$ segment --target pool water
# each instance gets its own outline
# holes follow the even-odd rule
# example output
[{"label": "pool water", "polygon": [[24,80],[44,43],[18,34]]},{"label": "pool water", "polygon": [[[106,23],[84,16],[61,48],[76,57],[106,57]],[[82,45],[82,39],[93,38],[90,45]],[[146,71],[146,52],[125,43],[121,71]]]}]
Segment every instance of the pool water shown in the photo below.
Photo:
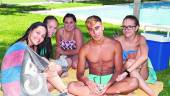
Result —
[{"label": "pool water", "polygon": [[166,32],[156,31],[148,31],[145,33],[149,34],[160,35],[166,37],[167,37],[167,33]]},{"label": "pool water", "polygon": [[[82,18],[84,19],[91,15],[97,15],[101,17],[103,21],[111,23],[121,23],[121,22],[126,15],[132,15],[133,13],[133,2],[132,4],[128,4],[110,5],[101,6],[89,8],[83,8],[71,9],[56,11],[56,15],[58,14],[62,14],[63,16],[67,13],[71,13],[75,14],[77,18],[81,19]],[[140,23],[144,25],[150,24],[155,25],[166,25],[170,26],[170,2],[154,2],[152,3],[143,3],[141,4],[140,17]]]}]

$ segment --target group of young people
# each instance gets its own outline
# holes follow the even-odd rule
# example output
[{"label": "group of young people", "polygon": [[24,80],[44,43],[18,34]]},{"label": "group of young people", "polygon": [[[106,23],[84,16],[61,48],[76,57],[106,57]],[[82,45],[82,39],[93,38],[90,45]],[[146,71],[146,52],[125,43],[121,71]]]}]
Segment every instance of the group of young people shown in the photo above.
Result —
[{"label": "group of young people", "polygon": [[[76,18],[74,14],[69,13],[64,16],[63,20],[64,26],[58,29],[59,24],[57,19],[53,16],[47,16],[43,22],[35,22],[28,28],[23,36],[10,46],[5,55],[2,62],[1,71],[1,77],[2,89],[5,96],[50,96],[50,91],[56,89],[61,92],[63,96],[102,96],[122,94],[128,94],[138,88],[142,89],[145,92],[150,96],[155,96],[155,94],[151,88],[145,82],[148,76],[148,69],[147,65],[148,53],[148,49],[147,44],[145,38],[137,33],[140,27],[138,19],[132,15],[127,15],[123,20],[122,25],[122,29],[123,35],[118,37],[110,38],[103,35],[104,30],[104,26],[100,17],[95,15],[88,17],[85,22],[88,32],[90,36],[90,40],[84,44],[83,40],[83,36],[80,30],[76,25]],[[61,76],[70,66],[77,71],[77,81],[72,81],[67,86],[62,82]],[[53,53],[51,38],[52,38],[53,34],[56,34],[56,51],[54,56],[57,60],[63,56],[67,64],[65,71],[62,64],[57,64],[50,62],[50,58],[52,57]],[[88,66],[89,71],[89,75],[85,77],[85,70]]]}]

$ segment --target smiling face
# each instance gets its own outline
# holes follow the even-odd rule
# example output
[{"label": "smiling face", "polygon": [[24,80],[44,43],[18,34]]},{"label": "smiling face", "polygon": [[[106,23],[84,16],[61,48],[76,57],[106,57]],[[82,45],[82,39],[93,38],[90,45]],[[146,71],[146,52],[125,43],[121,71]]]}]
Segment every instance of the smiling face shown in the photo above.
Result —
[{"label": "smiling face", "polygon": [[58,23],[57,23],[55,19],[50,19],[52,20],[48,20],[47,22],[48,36],[48,37],[52,37],[52,36],[57,30]]},{"label": "smiling face", "polygon": [[44,39],[46,35],[46,28],[42,26],[39,26],[35,28],[36,29],[31,30],[30,34],[28,36],[28,44],[29,46],[38,45],[43,42]]},{"label": "smiling face", "polygon": [[64,21],[64,29],[67,31],[73,31],[75,28],[75,22],[72,17],[66,17]]},{"label": "smiling face", "polygon": [[139,26],[135,24],[135,20],[131,19],[128,19],[128,18],[124,20],[121,27],[122,27],[123,33],[125,37],[130,37],[136,35],[136,34],[138,30]]},{"label": "smiling face", "polygon": [[93,21],[95,22],[91,22],[87,24],[87,28],[89,33],[93,40],[98,41],[100,41],[103,37],[103,32],[104,28],[102,24],[100,23],[102,22],[97,22]]}]

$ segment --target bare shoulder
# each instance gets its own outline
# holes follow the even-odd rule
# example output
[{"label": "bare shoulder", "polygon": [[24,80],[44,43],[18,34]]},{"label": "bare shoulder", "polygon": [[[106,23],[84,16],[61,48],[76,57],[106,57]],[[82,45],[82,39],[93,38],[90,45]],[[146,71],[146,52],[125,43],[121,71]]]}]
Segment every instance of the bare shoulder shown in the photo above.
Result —
[{"label": "bare shoulder", "polygon": [[80,29],[76,27],[75,30],[76,33],[81,33],[81,30]]},{"label": "bare shoulder", "polygon": [[123,37],[124,36],[118,36],[113,38],[116,40],[121,41],[122,41]]},{"label": "bare shoulder", "polygon": [[145,43],[146,42],[146,38],[144,36],[140,35],[138,35],[138,38],[140,39],[138,39],[140,43]]},{"label": "bare shoulder", "polygon": [[115,39],[107,38],[107,43],[112,44],[115,46],[115,45],[119,45],[120,44],[119,41]]},{"label": "bare shoulder", "polygon": [[90,46],[90,42],[89,41],[83,45],[80,49],[80,52],[88,52]]},{"label": "bare shoulder", "polygon": [[57,34],[59,34],[64,30],[63,26],[62,28],[59,28],[57,32]]},{"label": "bare shoulder", "polygon": [[83,35],[79,28],[75,28],[75,31],[74,32],[76,36],[82,38],[82,34]]},{"label": "bare shoulder", "polygon": [[58,29],[58,32],[60,32],[64,30],[64,28],[62,27]]},{"label": "bare shoulder", "polygon": [[121,48],[121,45],[119,41],[114,39],[108,38],[107,39],[107,45],[113,46],[111,47],[114,49]]},{"label": "bare shoulder", "polygon": [[146,40],[146,38],[144,36],[140,35],[138,35],[139,39],[142,40]]}]

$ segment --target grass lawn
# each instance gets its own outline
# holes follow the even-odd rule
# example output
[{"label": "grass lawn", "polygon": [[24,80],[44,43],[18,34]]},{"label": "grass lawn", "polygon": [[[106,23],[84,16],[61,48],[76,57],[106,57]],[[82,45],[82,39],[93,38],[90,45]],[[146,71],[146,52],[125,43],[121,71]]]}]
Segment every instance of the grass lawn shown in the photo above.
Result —
[{"label": "grass lawn", "polygon": [[[10,5],[1,5],[0,8],[0,48],[0,66],[4,55],[6,50],[10,45],[11,44],[20,37],[22,36],[22,35],[26,30],[29,26],[31,24],[34,22],[38,21],[42,21],[46,15],[32,14],[25,12],[28,11],[37,10],[41,10],[57,8],[75,7],[80,6],[90,6],[94,4],[85,3],[87,4],[81,3],[63,3],[65,4],[60,4],[38,5],[28,6]],[[158,78],[158,80],[164,82],[164,89],[161,93],[160,96],[170,96],[170,91],[169,93],[170,87],[170,69],[165,70],[160,72],[157,72]],[[114,25],[106,23],[105,24],[105,35],[112,37],[113,33],[116,32],[120,32],[120,28],[119,25]],[[84,25],[84,21],[81,21],[79,19],[77,24],[83,33],[84,37],[84,39],[86,42],[89,38],[86,28]],[[63,25],[62,21],[62,17],[57,17],[61,26]],[[55,45],[55,36],[53,39],[53,45]],[[102,4],[95,4],[93,5],[98,5],[100,6]],[[16,0],[12,0],[10,1],[14,1]],[[36,0],[31,0],[34,1]]]},{"label": "grass lawn", "polygon": [[[94,4],[95,3],[100,4],[98,3],[106,5],[113,4],[122,3],[133,2],[133,0],[128,0],[130,1],[126,0],[128,1],[124,0],[93,0],[93,2],[89,1],[81,1],[84,3],[89,3],[89,2]],[[0,0],[0,2],[8,4],[13,4],[20,3],[24,3],[37,2],[48,2],[48,0]],[[64,0],[60,0],[62,1]],[[75,1],[76,1],[77,0],[75,0]]]},{"label": "grass lawn", "polygon": [[24,3],[37,2],[44,2],[48,0],[1,0],[2,3],[12,4],[17,3]]}]

